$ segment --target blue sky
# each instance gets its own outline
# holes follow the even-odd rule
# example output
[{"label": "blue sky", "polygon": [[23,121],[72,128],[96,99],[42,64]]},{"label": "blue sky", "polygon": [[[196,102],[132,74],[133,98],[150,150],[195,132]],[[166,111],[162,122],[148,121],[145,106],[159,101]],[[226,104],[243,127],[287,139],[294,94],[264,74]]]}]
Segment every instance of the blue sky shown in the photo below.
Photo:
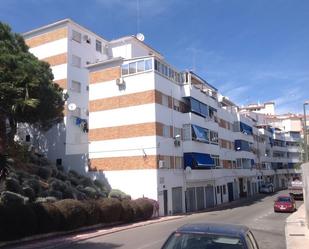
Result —
[{"label": "blue sky", "polygon": [[[24,32],[64,18],[70,18],[109,40],[123,36],[142,32],[146,37],[145,42],[152,46],[163,54],[168,62],[180,70],[187,69],[192,69],[217,88],[222,93],[240,105],[268,101],[275,101],[277,113],[295,112],[302,113],[302,102],[309,99],[309,0],[213,0],[139,0],[139,4],[134,0],[89,0],[85,1],[75,0],[0,0],[0,20],[9,24],[15,32]],[[138,15],[137,8],[138,4],[140,10]]]}]

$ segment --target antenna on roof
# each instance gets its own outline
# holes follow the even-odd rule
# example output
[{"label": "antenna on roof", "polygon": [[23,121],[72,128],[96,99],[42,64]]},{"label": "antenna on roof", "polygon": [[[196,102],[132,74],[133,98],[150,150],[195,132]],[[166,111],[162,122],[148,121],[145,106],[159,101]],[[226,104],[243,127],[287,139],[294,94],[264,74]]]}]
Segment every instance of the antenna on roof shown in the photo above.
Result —
[{"label": "antenna on roof", "polygon": [[135,0],[137,1],[137,6],[136,4],[137,10],[137,33],[139,33],[140,29],[140,7],[139,0]]}]

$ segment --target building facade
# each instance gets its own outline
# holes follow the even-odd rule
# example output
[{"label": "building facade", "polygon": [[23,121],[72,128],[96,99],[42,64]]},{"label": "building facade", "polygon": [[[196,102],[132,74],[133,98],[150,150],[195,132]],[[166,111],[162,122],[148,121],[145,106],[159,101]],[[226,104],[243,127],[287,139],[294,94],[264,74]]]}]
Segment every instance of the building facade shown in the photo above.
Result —
[{"label": "building facade", "polygon": [[196,73],[189,71],[180,71],[167,63],[161,54],[134,36],[123,37],[115,40],[109,41],[68,19],[25,33],[24,37],[33,54],[50,64],[54,75],[54,81],[64,88],[69,97],[66,102],[65,121],[43,134],[24,124],[20,124],[19,134],[20,140],[26,140],[26,135],[34,145],[52,161],[95,177],[103,173],[113,188],[120,189],[135,198],[144,196],[160,201],[160,215],[166,215],[184,212],[192,212],[256,194],[260,185],[265,182],[272,182],[277,189],[286,187],[289,180],[296,172],[294,167],[299,161],[298,154],[297,135],[291,131],[280,130],[266,118],[270,115],[275,115],[270,102],[266,105],[267,113],[245,109],[241,109]]}]

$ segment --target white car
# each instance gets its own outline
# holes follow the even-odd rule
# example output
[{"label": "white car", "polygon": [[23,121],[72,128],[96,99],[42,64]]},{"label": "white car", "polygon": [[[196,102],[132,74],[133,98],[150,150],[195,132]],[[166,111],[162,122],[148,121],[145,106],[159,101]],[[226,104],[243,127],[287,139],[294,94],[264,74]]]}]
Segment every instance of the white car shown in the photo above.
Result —
[{"label": "white car", "polygon": [[260,193],[272,193],[274,192],[274,188],[272,183],[264,183],[266,184],[262,184],[259,190]]}]

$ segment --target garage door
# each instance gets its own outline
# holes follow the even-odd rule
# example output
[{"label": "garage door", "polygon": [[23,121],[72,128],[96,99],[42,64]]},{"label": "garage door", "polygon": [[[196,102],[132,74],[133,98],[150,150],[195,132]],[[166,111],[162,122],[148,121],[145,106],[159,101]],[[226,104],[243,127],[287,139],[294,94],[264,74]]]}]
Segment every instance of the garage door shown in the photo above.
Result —
[{"label": "garage door", "polygon": [[178,213],[182,213],[183,212],[182,205],[182,187],[174,187],[176,188],[172,188],[172,198],[173,212],[174,214]]},{"label": "garage door", "polygon": [[205,202],[204,187],[198,187],[196,188],[197,204],[197,210],[201,210],[205,209]]},{"label": "garage door", "polygon": [[214,191],[213,186],[207,186],[206,188],[205,186],[206,202],[206,208],[214,207],[215,204],[214,199]]},{"label": "garage door", "polygon": [[192,212],[196,211],[196,203],[195,188],[193,187],[189,188],[187,188],[186,195],[186,202],[187,212]]}]

